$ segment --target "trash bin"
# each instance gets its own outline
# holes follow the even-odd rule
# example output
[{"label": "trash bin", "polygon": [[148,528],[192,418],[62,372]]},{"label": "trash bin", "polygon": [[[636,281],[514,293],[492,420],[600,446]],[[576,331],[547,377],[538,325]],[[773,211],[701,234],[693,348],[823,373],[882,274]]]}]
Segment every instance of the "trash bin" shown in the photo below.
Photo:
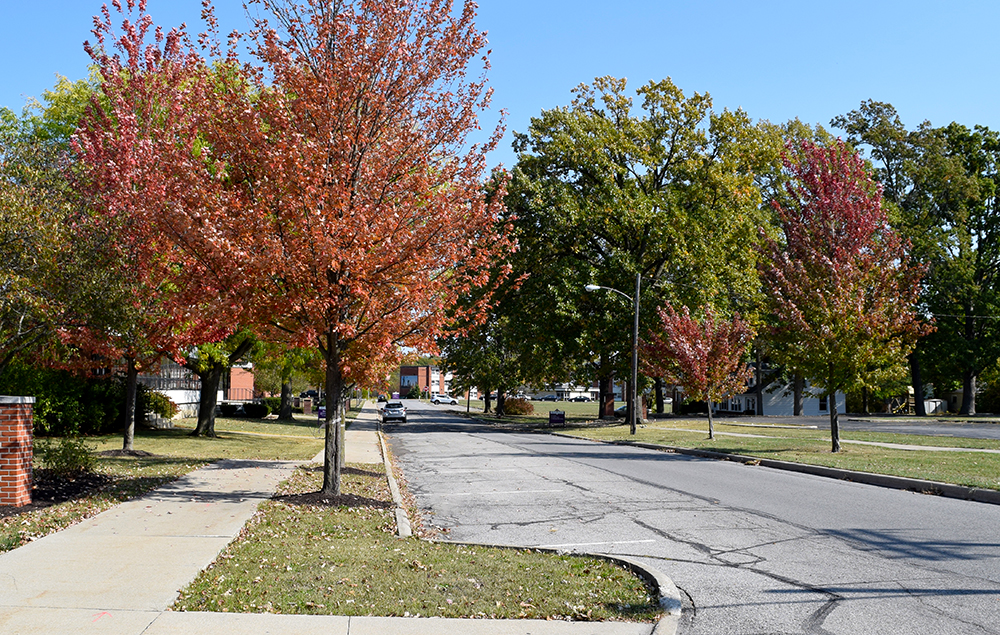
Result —
[{"label": "trash bin", "polygon": [[549,412],[549,425],[565,425],[565,412],[560,410],[553,410]]}]

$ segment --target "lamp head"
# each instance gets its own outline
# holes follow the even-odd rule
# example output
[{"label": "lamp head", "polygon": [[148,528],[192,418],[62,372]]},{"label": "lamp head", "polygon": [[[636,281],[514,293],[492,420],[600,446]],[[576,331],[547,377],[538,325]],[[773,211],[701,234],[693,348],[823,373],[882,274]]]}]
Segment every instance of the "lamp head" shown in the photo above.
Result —
[{"label": "lamp head", "polygon": [[591,292],[598,290],[601,288],[600,286],[591,284],[589,284],[584,287],[586,291]]}]

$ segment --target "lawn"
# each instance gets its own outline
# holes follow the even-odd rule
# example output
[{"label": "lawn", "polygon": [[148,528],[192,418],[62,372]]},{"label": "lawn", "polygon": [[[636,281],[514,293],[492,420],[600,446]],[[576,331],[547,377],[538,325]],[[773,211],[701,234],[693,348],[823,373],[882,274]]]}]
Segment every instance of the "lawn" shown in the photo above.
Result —
[{"label": "lawn", "polygon": [[345,472],[342,485],[346,495],[336,501],[309,493],[319,489],[321,475],[317,467],[301,469],[282,488],[281,497],[264,503],[234,543],[179,596],[175,610],[360,615],[651,621],[657,617],[658,605],[640,580],[624,570],[599,559],[522,550],[463,546],[395,537],[392,501],[382,465],[351,465]]},{"label": "lawn", "polygon": [[[990,489],[1000,489],[1000,454],[991,453],[924,450],[904,450],[848,443],[853,440],[860,441],[961,448],[1000,449],[1000,442],[989,440],[849,431],[842,431],[842,452],[832,453],[829,435],[827,431],[804,428],[797,429],[716,424],[716,440],[708,439],[706,419],[684,419],[652,422],[638,428],[636,435],[630,435],[626,424],[608,425],[568,426],[560,431],[571,435],[603,441],[634,441],[826,466],[871,473],[884,474]],[[745,436],[729,436],[725,433],[736,434]]]}]

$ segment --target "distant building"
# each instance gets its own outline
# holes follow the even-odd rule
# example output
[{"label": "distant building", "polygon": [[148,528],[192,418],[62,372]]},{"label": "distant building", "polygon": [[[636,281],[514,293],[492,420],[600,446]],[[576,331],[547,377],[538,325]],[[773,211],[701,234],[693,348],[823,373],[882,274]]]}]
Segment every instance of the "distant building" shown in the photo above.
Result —
[{"label": "distant building", "polygon": [[[161,360],[159,372],[140,374],[138,378],[139,383],[151,389],[163,393],[178,406],[181,416],[188,417],[197,416],[200,401],[201,381],[192,371],[169,358],[165,358]],[[229,401],[251,401],[254,397],[254,378],[251,364],[247,363],[232,367],[229,373],[223,376],[217,398],[218,402]]]},{"label": "distant building", "polygon": [[[450,372],[442,373],[438,367],[427,365],[423,366],[400,366],[399,397],[405,397],[415,385],[422,393],[435,394],[451,394],[451,384],[453,377]],[[478,398],[478,391],[474,387],[471,391],[471,398]],[[464,393],[462,397],[470,396]]]}]

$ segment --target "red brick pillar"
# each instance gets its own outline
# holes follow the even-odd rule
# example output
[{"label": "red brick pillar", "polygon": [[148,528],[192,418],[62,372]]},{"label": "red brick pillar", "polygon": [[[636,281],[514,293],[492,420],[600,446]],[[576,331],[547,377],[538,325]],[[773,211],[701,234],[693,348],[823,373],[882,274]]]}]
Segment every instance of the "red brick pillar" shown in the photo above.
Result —
[{"label": "red brick pillar", "polygon": [[33,443],[33,429],[32,418],[34,398],[0,396],[0,505],[21,506],[31,504]]}]

